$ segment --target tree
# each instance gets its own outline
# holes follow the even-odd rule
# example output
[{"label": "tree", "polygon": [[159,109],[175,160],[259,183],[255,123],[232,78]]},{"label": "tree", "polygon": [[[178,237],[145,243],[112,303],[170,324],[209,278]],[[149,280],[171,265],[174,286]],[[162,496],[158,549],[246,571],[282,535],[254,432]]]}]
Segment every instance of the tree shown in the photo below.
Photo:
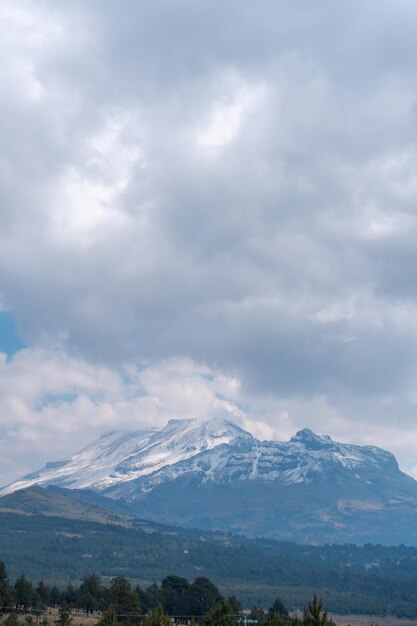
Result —
[{"label": "tree", "polygon": [[160,590],[159,586],[155,583],[154,583],[148,587],[145,592],[145,601],[143,605],[144,611],[145,612],[152,609],[156,607],[160,601]]},{"label": "tree", "polygon": [[202,615],[206,614],[213,609],[217,605],[225,601],[215,584],[205,577],[197,577],[190,587],[188,594],[189,598],[189,606],[190,608],[189,613],[192,615]]},{"label": "tree", "polygon": [[137,621],[137,615],[140,614],[140,609],[138,597],[132,589],[129,581],[123,577],[116,577],[113,578],[109,592],[110,604],[113,605],[119,620],[123,624],[135,624]]},{"label": "tree", "polygon": [[286,618],[288,617],[288,612],[285,606],[279,597],[277,597],[268,612],[270,616],[277,615],[279,615]]},{"label": "tree", "polygon": [[56,626],[70,626],[72,622],[72,619],[69,605],[65,602],[59,609],[59,615],[58,620],[55,621]]},{"label": "tree", "polygon": [[59,589],[55,584],[50,590],[49,597],[49,601],[52,606],[55,606],[60,603],[61,593]]},{"label": "tree", "polygon": [[98,623],[97,626],[121,626],[121,623],[119,622],[117,618],[117,614],[113,605],[109,605],[109,606]]},{"label": "tree", "polygon": [[303,618],[303,626],[331,626],[335,623],[328,616],[323,606],[322,599],[315,593],[312,599],[304,611]]},{"label": "tree", "polygon": [[11,613],[6,619],[4,622],[3,626],[19,626],[19,624],[20,624],[17,616],[15,613]]},{"label": "tree", "polygon": [[3,561],[0,561],[0,584],[8,583],[8,577],[5,564]]},{"label": "tree", "polygon": [[237,599],[235,595],[232,595],[232,596],[228,598],[228,602],[232,610],[235,615],[239,614],[241,612],[242,608],[240,601]]},{"label": "tree", "polygon": [[97,599],[89,592],[82,595],[76,603],[78,607],[83,608],[87,614],[95,611],[99,608],[99,604]]},{"label": "tree", "polygon": [[0,609],[3,609],[3,607],[10,607],[13,603],[13,590],[9,582],[7,573],[6,568],[4,562],[0,561]]},{"label": "tree", "polygon": [[95,610],[100,607],[103,608],[104,598],[104,588],[100,576],[97,574],[92,574],[84,579],[78,591],[79,599],[76,604],[88,611]]},{"label": "tree", "polygon": [[236,626],[236,619],[234,614],[229,604],[224,602],[213,609],[212,610],[209,615],[205,618],[203,622],[203,626]]},{"label": "tree", "polygon": [[146,592],[142,590],[140,586],[138,585],[137,585],[134,590],[134,591],[138,598],[140,608],[143,613],[146,613],[148,609],[154,608],[156,606],[157,602],[156,602],[151,606],[147,606],[148,602],[148,598]]},{"label": "tree", "polygon": [[72,583],[70,582],[69,582],[62,596],[65,603],[72,607],[76,605],[77,592]]},{"label": "tree", "polygon": [[16,606],[21,606],[26,610],[32,606],[34,599],[34,589],[32,583],[22,575],[15,581],[14,588]]},{"label": "tree", "polygon": [[42,580],[38,583],[36,590],[36,591],[40,598],[42,603],[45,605],[47,605],[49,601],[50,597],[50,593],[49,589]]},{"label": "tree", "polygon": [[159,605],[151,611],[145,618],[142,623],[142,626],[171,626],[171,620],[165,613],[162,606]]},{"label": "tree", "polygon": [[171,575],[162,580],[159,597],[164,609],[168,614],[172,615],[189,614],[189,599],[187,595],[190,586],[187,580],[181,577]]}]

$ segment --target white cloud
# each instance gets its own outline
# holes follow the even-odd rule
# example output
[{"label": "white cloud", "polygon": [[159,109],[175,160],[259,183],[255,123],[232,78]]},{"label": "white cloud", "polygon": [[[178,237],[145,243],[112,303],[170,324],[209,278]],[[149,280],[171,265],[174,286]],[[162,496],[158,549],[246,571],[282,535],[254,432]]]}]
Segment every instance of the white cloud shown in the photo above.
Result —
[{"label": "white cloud", "polygon": [[105,431],[112,429],[132,430],[142,425],[163,425],[171,418],[204,418],[223,416],[239,420],[244,414],[235,403],[239,387],[238,382],[208,368],[195,365],[188,359],[175,359],[139,369],[134,366],[127,366],[121,370],[96,366],[60,351],[24,349],[10,359],[0,353],[0,405],[1,423],[0,452],[1,464],[0,469],[1,483],[38,467],[48,460],[63,458],[75,452]]},{"label": "white cloud", "polygon": [[[414,453],[417,442],[417,429],[411,425],[406,433],[397,427],[395,417],[390,421],[364,421],[353,429],[351,421],[329,405],[324,397],[302,400],[281,400],[272,396],[246,395],[238,380],[184,358],[172,359],[144,366],[128,365],[121,369],[95,365],[57,350],[24,349],[8,360],[3,354],[0,364],[0,410],[1,420],[0,443],[0,484],[4,484],[28,472],[40,468],[46,461],[67,458],[107,430],[133,430],[143,425],[163,426],[169,419],[224,417],[237,423],[260,439],[288,440],[298,430],[307,426],[340,441],[385,447],[396,454],[405,470],[415,474]],[[385,398],[385,408],[388,415],[395,406],[391,398]]]}]

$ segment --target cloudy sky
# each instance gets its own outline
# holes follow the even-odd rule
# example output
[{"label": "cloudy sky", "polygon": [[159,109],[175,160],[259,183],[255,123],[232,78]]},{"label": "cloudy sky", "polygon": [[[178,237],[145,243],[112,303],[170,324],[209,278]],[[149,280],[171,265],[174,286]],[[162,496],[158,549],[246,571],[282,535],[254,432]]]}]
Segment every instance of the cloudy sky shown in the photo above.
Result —
[{"label": "cloudy sky", "polygon": [[228,415],[260,437],[286,439],[304,425],[340,440],[384,446],[396,454],[402,468],[417,475],[417,32],[416,0],[286,1],[125,0],[122,4],[107,0],[2,0],[0,14],[0,485],[52,459],[68,456],[105,430],[163,423],[170,417]]}]

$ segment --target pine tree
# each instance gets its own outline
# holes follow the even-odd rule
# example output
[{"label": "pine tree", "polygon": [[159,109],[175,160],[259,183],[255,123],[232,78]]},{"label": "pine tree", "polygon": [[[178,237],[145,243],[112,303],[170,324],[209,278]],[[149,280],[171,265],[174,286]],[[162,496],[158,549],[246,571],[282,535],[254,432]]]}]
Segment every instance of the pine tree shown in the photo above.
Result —
[{"label": "pine tree", "polygon": [[64,603],[59,609],[59,615],[58,620],[55,621],[56,626],[70,626],[73,620],[72,619],[70,611],[68,604]]},{"label": "pine tree", "polygon": [[140,609],[138,597],[134,591],[131,588],[130,582],[124,577],[115,577],[112,581],[110,589],[110,603],[113,605],[119,620],[123,624],[137,624],[137,615],[140,614]]},{"label": "pine tree", "polygon": [[203,622],[203,626],[236,626],[236,619],[232,610],[229,604],[223,602],[223,603],[214,608],[209,615],[205,618]]},{"label": "pine tree", "polygon": [[[146,590],[144,594],[145,598],[142,606],[144,611],[145,612],[154,608],[160,603],[160,588],[156,583],[152,583]],[[142,597],[138,595],[139,598]]]},{"label": "pine tree", "polygon": [[43,581],[42,579],[38,584],[36,591],[40,598],[42,603],[45,605],[48,605],[50,593],[48,588]]},{"label": "pine tree", "polygon": [[168,614],[173,615],[188,614],[190,610],[190,604],[188,594],[190,587],[188,581],[184,578],[172,575],[170,575],[162,580],[161,587],[159,595],[161,604]]},{"label": "pine tree", "polygon": [[117,617],[117,614],[113,605],[109,605],[109,606],[98,623],[97,626],[122,626]]},{"label": "pine tree", "polygon": [[232,595],[232,596],[228,598],[228,602],[234,614],[236,615],[240,613],[242,609],[241,602],[237,599],[235,595]]},{"label": "pine tree", "polygon": [[165,614],[163,609],[161,605],[159,605],[151,611],[145,618],[142,623],[142,626],[171,626],[171,619]]},{"label": "pine tree", "polygon": [[56,585],[53,585],[50,590],[49,597],[49,601],[52,606],[56,606],[60,601],[61,593],[59,589]]},{"label": "pine tree", "polygon": [[281,600],[281,599],[277,597],[268,612],[270,616],[277,615],[279,615],[283,617],[288,617],[288,612],[285,606]]},{"label": "pine tree", "polygon": [[31,608],[34,598],[34,589],[32,584],[25,576],[21,575],[15,582],[14,586],[15,598],[16,605],[21,606],[25,609]]},{"label": "pine tree", "polygon": [[3,609],[3,607],[10,607],[13,602],[13,590],[9,582],[5,564],[0,560],[0,609]]},{"label": "pine tree", "polygon": [[189,614],[194,615],[202,615],[206,614],[218,605],[225,601],[215,584],[206,577],[197,577],[190,587],[187,593],[189,600]]},{"label": "pine tree", "polygon": [[335,623],[328,616],[323,606],[322,599],[315,593],[312,599],[309,604],[304,611],[303,618],[303,626],[331,626]]},{"label": "pine tree", "polygon": [[84,579],[78,590],[78,606],[82,606],[88,613],[103,607],[104,601],[104,588],[100,576],[97,574],[93,574],[84,578]]},{"label": "pine tree", "polygon": [[87,614],[95,611],[99,608],[99,604],[96,598],[89,592],[82,595],[77,601],[77,606],[83,608]]}]

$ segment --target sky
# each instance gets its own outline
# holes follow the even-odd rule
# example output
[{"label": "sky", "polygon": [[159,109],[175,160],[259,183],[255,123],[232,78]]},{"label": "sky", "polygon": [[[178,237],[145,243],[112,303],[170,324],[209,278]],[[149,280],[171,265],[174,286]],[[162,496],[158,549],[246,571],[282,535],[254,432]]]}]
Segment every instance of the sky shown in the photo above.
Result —
[{"label": "sky", "polygon": [[122,4],[105,0],[2,0],[0,14],[0,485],[53,460],[68,457],[104,431],[164,424],[169,418],[226,416],[261,438],[287,439],[306,426],[341,441],[377,445],[393,451],[404,470],[417,476],[417,11],[415,0],[322,1],[244,0],[125,0]]}]

